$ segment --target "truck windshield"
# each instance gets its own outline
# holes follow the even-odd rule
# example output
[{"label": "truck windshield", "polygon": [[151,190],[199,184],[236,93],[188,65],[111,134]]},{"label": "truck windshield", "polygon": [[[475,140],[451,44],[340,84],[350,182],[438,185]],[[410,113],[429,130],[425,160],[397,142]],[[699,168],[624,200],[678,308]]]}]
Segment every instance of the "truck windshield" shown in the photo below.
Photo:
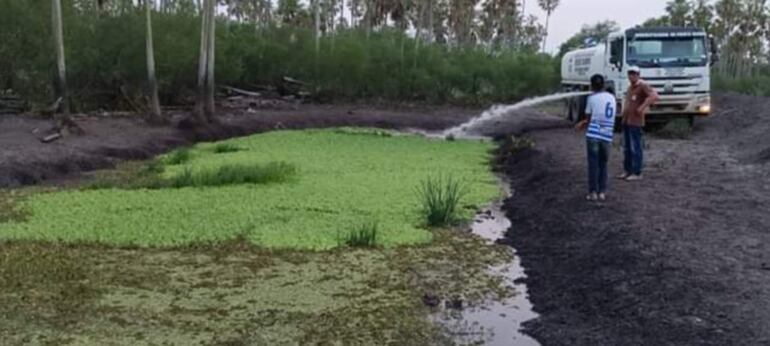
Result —
[{"label": "truck windshield", "polygon": [[645,38],[632,38],[628,43],[627,62],[632,65],[636,65],[640,67],[686,67],[705,66],[708,62],[708,56],[706,52],[705,41],[703,37]]}]

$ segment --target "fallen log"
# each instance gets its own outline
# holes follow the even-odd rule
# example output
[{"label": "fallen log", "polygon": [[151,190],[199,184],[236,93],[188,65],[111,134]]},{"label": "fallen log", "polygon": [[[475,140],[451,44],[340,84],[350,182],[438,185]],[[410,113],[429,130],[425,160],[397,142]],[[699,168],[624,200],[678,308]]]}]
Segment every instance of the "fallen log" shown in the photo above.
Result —
[{"label": "fallen log", "polygon": [[59,139],[63,137],[62,136],[60,132],[56,132],[46,136],[39,140],[43,143],[50,143]]},{"label": "fallen log", "polygon": [[255,97],[259,97],[263,96],[261,94],[257,92],[253,92],[233,87],[227,86],[222,86],[222,88],[232,93],[241,95],[246,96]]},{"label": "fallen log", "polygon": [[292,78],[293,77],[284,76],[283,79],[284,82],[291,84],[301,85],[304,86],[308,85],[308,83]]}]

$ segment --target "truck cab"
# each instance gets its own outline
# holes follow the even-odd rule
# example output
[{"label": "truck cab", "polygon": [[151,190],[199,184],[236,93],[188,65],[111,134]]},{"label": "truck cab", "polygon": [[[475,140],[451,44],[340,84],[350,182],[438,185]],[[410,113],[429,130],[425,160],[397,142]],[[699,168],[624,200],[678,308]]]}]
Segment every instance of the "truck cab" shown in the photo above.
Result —
[{"label": "truck cab", "polygon": [[[594,74],[601,74],[606,77],[608,90],[616,95],[621,110],[629,85],[627,74],[629,66],[638,66],[641,71],[641,78],[659,93],[660,99],[650,110],[647,117],[651,121],[666,121],[677,118],[685,118],[692,121],[696,116],[707,116],[711,113],[710,98],[710,67],[717,57],[704,30],[696,28],[662,28],[634,28],[621,32],[612,33],[601,44],[576,50],[566,54],[562,61],[562,88],[566,91],[589,91],[589,78]],[[585,96],[568,101],[569,113],[574,120],[581,116]]]}]

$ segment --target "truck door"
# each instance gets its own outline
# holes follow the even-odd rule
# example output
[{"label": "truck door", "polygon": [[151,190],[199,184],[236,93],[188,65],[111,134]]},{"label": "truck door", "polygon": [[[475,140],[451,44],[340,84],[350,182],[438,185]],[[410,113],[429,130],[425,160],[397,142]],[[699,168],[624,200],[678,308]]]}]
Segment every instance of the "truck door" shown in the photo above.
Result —
[{"label": "truck door", "polygon": [[622,114],[622,108],[624,104],[624,98],[626,90],[627,78],[624,73],[625,57],[625,40],[623,35],[618,37],[610,37],[607,46],[609,51],[606,55],[608,60],[606,66],[608,67],[606,73],[609,86],[608,86],[615,95],[617,100],[616,111],[617,116],[616,119],[616,129],[618,129],[620,124],[620,114]]},{"label": "truck door", "polygon": [[621,97],[624,92],[624,88],[622,86],[625,81],[625,77],[623,73],[625,63],[624,46],[624,40],[623,35],[619,37],[610,37],[608,44],[609,54],[607,54],[608,60],[606,65],[608,69],[606,73],[607,78],[617,97]]}]

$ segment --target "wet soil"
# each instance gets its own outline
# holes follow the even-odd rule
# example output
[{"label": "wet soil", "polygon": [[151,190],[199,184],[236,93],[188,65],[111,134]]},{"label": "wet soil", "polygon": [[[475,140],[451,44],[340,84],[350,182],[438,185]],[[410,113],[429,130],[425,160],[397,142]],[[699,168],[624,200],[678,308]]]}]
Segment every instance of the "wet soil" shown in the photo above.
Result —
[{"label": "wet soil", "polygon": [[[545,345],[770,345],[770,164],[770,99],[733,95],[718,95],[713,102],[717,108],[713,117],[697,120],[690,140],[669,140],[647,135],[645,180],[633,183],[612,180],[608,202],[586,203],[586,170],[584,137],[571,130],[567,124],[541,114],[543,126],[522,126],[515,121],[507,126],[497,126],[498,134],[515,132],[531,137],[535,146],[510,155],[503,146],[502,152],[507,159],[505,166],[514,194],[505,202],[505,210],[513,225],[506,235],[522,260],[531,300],[541,318],[525,323],[525,332]],[[611,173],[616,176],[621,170],[622,154],[617,146],[611,156]],[[522,114],[522,118],[534,119],[538,116]]]},{"label": "wet soil", "polygon": [[415,345],[447,345],[453,342],[426,318],[430,312],[420,298],[427,292],[441,300],[461,296],[460,305],[476,305],[488,297],[507,296],[512,293],[501,284],[503,279],[487,273],[487,265],[500,265],[509,259],[504,246],[492,247],[475,237],[457,231],[436,231],[434,242],[425,246],[366,249],[340,249],[322,252],[260,249],[240,239],[221,244],[159,249],[106,247],[92,244],[67,245],[30,242],[0,242],[0,345]]},{"label": "wet soil", "polygon": [[[536,346],[540,344],[530,337],[521,333],[521,323],[534,319],[538,316],[532,310],[532,305],[528,298],[527,287],[518,280],[525,277],[524,270],[520,264],[520,260],[513,249],[509,249],[512,260],[489,268],[490,275],[503,278],[503,284],[511,288],[514,294],[503,299],[487,300],[478,305],[463,307],[458,311],[449,304],[440,313],[435,316],[438,323],[446,329],[448,335],[452,336],[454,342],[460,345],[519,346]],[[511,224],[502,210],[502,198],[481,210],[475,217],[470,226],[471,233],[487,241],[490,245],[495,244],[504,237]],[[510,196],[506,192],[505,197]]]},{"label": "wet soil", "polygon": [[187,113],[178,109],[167,112],[172,118],[172,126],[152,127],[134,116],[130,117],[81,116],[76,118],[77,123],[86,130],[86,135],[80,136],[72,135],[46,145],[39,141],[52,126],[51,120],[32,116],[5,115],[0,117],[0,188],[35,184],[48,180],[72,176],[78,173],[114,167],[117,162],[125,160],[147,159],[177,147],[199,142],[216,140],[279,129],[296,129],[352,126],[397,129],[419,128],[425,130],[438,130],[456,125],[478,114],[479,110],[447,107],[405,106],[380,108],[352,105],[314,105],[279,102],[263,103],[246,99],[226,99],[219,107],[219,123],[202,128],[188,129],[178,126]]}]

